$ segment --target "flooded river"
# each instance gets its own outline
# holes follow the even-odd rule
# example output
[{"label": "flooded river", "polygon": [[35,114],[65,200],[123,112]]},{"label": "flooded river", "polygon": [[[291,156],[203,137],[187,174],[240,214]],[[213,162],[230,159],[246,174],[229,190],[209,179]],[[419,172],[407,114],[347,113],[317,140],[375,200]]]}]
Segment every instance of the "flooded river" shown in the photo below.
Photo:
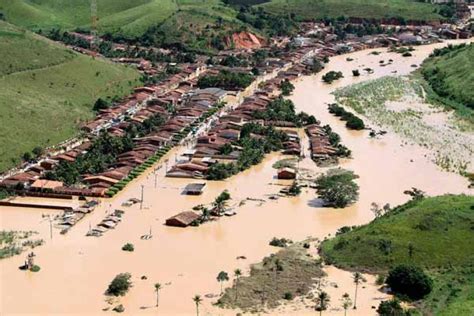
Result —
[{"label": "flooded river", "polygon": [[[237,311],[221,310],[211,305],[216,299],[205,298],[205,294],[219,294],[220,288],[215,276],[222,270],[230,273],[238,267],[247,273],[251,264],[278,250],[267,244],[272,237],[284,237],[299,241],[311,235],[322,239],[342,226],[368,223],[374,216],[369,210],[371,202],[396,205],[408,200],[402,191],[416,186],[431,195],[447,193],[469,193],[467,180],[456,174],[442,171],[425,157],[426,152],[419,147],[406,145],[399,137],[390,132],[381,139],[369,139],[367,131],[357,132],[348,131],[342,122],[327,112],[327,103],[335,100],[331,94],[336,88],[387,75],[406,74],[413,70],[412,64],[420,64],[437,45],[418,47],[408,59],[381,49],[378,56],[363,51],[333,58],[321,74],[296,81],[292,99],[298,109],[313,114],[324,124],[330,124],[353,154],[353,158],[342,162],[343,167],[352,170],[359,175],[360,199],[354,206],[337,210],[319,207],[314,190],[304,189],[300,197],[269,200],[268,195],[276,193],[282,188],[271,165],[284,157],[279,154],[269,155],[261,164],[223,182],[209,182],[202,196],[182,196],[182,188],[192,180],[164,178],[164,167],[158,171],[156,188],[152,171],[133,182],[113,199],[104,201],[101,206],[79,223],[65,236],[55,229],[52,241],[49,236],[49,226],[40,216],[47,211],[37,210],[2,208],[0,214],[0,229],[38,230],[47,243],[36,250],[36,262],[42,269],[37,274],[18,270],[24,259],[22,255],[0,261],[0,314],[5,315],[25,314],[46,315],[56,314],[103,315],[102,309],[110,306],[105,301],[104,291],[115,275],[124,272],[132,273],[133,287],[120,301],[129,314],[156,313],[154,283],[161,283],[159,314],[165,315],[195,315],[195,307],[192,297],[199,293],[204,299],[200,315],[235,315]],[[236,206],[245,200],[244,205],[236,208],[238,215],[202,225],[183,229],[163,226],[166,218],[199,204],[210,203],[225,188],[232,196],[231,204]],[[329,267],[327,282],[337,283],[338,287],[328,285],[328,291],[332,297],[330,309],[325,314],[342,314],[339,299],[345,291],[353,295],[353,286],[350,273]],[[375,315],[374,308],[385,295],[377,291],[370,276],[366,285],[359,289],[357,311],[349,311],[349,315]],[[100,238],[84,237],[90,225],[94,226],[112,210],[117,208],[125,210],[123,222]],[[330,86],[321,82],[321,75],[330,70],[342,71],[345,77]],[[144,206],[121,207],[122,202],[132,197],[140,198],[142,184],[144,192]],[[288,315],[315,314],[311,309],[296,310],[289,308],[274,312]],[[372,67],[375,73],[352,78],[351,69]],[[310,159],[306,158],[300,166],[322,172]],[[171,164],[185,148],[177,148],[167,155]],[[120,249],[127,241],[135,245],[135,252],[125,252]],[[391,65],[380,67],[379,60],[394,59]],[[154,238],[142,241],[141,236],[151,231]],[[246,256],[245,260],[238,260],[237,256]],[[351,62],[346,61],[347,56],[353,58]]]}]

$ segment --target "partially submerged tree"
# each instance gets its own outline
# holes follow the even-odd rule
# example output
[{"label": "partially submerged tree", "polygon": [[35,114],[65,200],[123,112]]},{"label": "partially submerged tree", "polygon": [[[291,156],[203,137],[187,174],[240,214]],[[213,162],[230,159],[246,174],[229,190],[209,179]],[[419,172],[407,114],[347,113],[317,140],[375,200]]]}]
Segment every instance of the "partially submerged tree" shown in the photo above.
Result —
[{"label": "partially submerged tree", "polygon": [[359,186],[353,181],[359,177],[351,171],[346,170],[338,168],[340,169],[331,169],[324,175],[317,178],[316,182],[318,195],[322,198],[327,205],[338,208],[342,208],[354,202],[358,199],[359,191]]},{"label": "partially submerged tree", "polygon": [[159,304],[159,291],[160,291],[162,287],[160,283],[156,283],[154,286],[156,294],[156,305],[158,308]]},{"label": "partially submerged tree", "polygon": [[200,295],[195,295],[193,298],[193,300],[196,306],[196,315],[199,316],[199,306],[202,302],[202,299]]},{"label": "partially submerged tree", "polygon": [[364,279],[361,273],[357,272],[356,271],[353,275],[353,280],[355,284],[356,288],[355,289],[354,304],[353,309],[357,309],[356,302],[357,301],[358,287],[359,285]]},{"label": "partially submerged tree", "polygon": [[131,280],[130,282],[131,277],[131,273],[120,273],[115,277],[109,285],[107,290],[106,293],[107,295],[118,296],[122,296],[126,294],[132,285]]},{"label": "partially submerged tree", "polygon": [[348,310],[352,305],[352,301],[348,293],[344,293],[341,300],[342,302],[342,306],[344,310],[344,316],[346,316],[347,312],[347,308]]},{"label": "partially submerged tree", "polygon": [[229,279],[228,273],[224,271],[221,271],[217,276],[217,281],[221,284],[221,288],[220,292],[221,296],[223,292],[223,282],[228,281]]},{"label": "partially submerged tree", "polygon": [[328,308],[330,300],[330,297],[326,292],[322,291],[320,292],[319,292],[316,298],[316,310],[319,311],[320,315],[322,315],[322,311],[326,310]]}]

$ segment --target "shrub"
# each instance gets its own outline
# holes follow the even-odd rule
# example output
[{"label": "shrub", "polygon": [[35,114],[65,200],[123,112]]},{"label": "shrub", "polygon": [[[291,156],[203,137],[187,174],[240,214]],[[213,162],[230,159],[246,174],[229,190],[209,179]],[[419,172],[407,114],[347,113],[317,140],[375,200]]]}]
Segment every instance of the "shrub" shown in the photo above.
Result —
[{"label": "shrub", "polygon": [[292,243],[293,242],[289,239],[283,238],[278,238],[274,237],[269,243],[269,245],[277,247],[283,247],[283,248],[288,246],[288,245]]},{"label": "shrub", "polygon": [[126,243],[122,248],[123,251],[127,251],[132,252],[134,251],[134,245],[130,243]]},{"label": "shrub", "polygon": [[125,311],[125,309],[122,304],[117,305],[116,307],[114,307],[113,311],[118,312],[116,313],[121,313]]},{"label": "shrub", "polygon": [[406,314],[400,304],[400,302],[398,299],[394,298],[394,299],[386,301],[382,301],[379,305],[377,309],[377,313],[382,316],[399,316],[406,315]]},{"label": "shrub", "polygon": [[30,271],[35,272],[39,272],[41,268],[37,265],[33,265],[30,270]]},{"label": "shrub", "polygon": [[121,273],[116,276],[109,285],[107,290],[106,293],[108,295],[118,296],[122,296],[126,294],[132,285],[131,280],[130,282],[131,277],[131,274],[127,273]]},{"label": "shrub", "polygon": [[322,78],[324,82],[329,84],[338,79],[343,78],[343,76],[342,72],[331,71],[327,73],[322,77]]},{"label": "shrub", "polygon": [[284,299],[287,300],[293,300],[294,296],[293,293],[289,292],[285,292],[283,296]]},{"label": "shrub", "polygon": [[354,69],[356,70],[352,70],[353,77],[354,76],[360,76],[360,73],[358,69]]},{"label": "shrub", "polygon": [[411,265],[400,265],[388,271],[389,273],[386,282],[394,293],[398,295],[405,296],[413,300],[421,299],[431,292],[433,285],[432,279],[427,275],[426,275],[422,269]]}]

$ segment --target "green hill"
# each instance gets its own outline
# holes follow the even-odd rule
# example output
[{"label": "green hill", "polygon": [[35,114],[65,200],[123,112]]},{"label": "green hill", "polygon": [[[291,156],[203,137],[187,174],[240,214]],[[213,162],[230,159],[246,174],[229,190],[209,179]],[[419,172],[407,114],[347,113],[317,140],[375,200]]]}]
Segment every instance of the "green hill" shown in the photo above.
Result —
[{"label": "green hill", "polygon": [[[97,8],[99,32],[103,33],[107,32],[118,33],[130,37],[141,35],[151,26],[159,25],[178,13],[186,12],[198,16],[203,15],[227,18],[230,11],[235,16],[236,12],[223,6],[222,2],[218,0],[97,0]],[[81,28],[88,29],[91,21],[90,12],[90,1],[80,0],[3,0],[0,9],[8,22],[33,30],[54,28],[69,29]]]},{"label": "green hill", "polygon": [[132,68],[116,65],[106,61],[93,59],[76,53],[64,47],[24,30],[0,21],[0,49],[2,56],[0,63],[0,172],[20,162],[21,155],[37,146],[44,147],[56,144],[76,134],[80,122],[93,116],[92,106],[97,97],[120,96],[128,94],[139,78],[139,73]]},{"label": "green hill", "polygon": [[[431,4],[413,0],[272,0],[259,6],[273,13],[284,14],[293,13],[305,19],[311,19],[327,17],[337,17],[342,16],[364,18],[386,18],[401,17],[407,20],[437,20],[441,18],[440,14],[434,13],[437,11],[436,6]],[[248,0],[240,0],[244,2]]]},{"label": "green hill", "polygon": [[449,101],[455,102],[463,106],[474,110],[474,44],[469,45],[449,46],[447,48],[436,50],[431,57],[424,62],[421,68],[421,72],[436,94],[442,98]]},{"label": "green hill", "polygon": [[323,242],[321,246],[322,256],[328,261],[342,268],[353,270],[363,270],[384,273],[391,267],[404,263],[411,263],[422,267],[428,271],[435,281],[435,289],[420,306],[422,312],[431,312],[444,315],[472,315],[474,311],[474,253],[473,249],[474,239],[474,196],[461,196],[448,195],[411,201],[394,209],[387,214],[376,219],[369,224],[355,228],[348,232],[340,234],[334,238]]}]

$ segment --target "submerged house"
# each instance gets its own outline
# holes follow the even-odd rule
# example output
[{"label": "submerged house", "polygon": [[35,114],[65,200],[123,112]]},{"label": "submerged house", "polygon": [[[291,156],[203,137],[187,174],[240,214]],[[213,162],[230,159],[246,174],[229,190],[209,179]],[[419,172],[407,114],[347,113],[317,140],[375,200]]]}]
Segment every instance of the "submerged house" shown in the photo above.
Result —
[{"label": "submerged house", "polygon": [[165,223],[168,226],[182,227],[186,227],[192,224],[192,223],[200,218],[200,215],[199,215],[194,212],[190,211],[186,211],[178,214],[172,217],[167,219]]}]

